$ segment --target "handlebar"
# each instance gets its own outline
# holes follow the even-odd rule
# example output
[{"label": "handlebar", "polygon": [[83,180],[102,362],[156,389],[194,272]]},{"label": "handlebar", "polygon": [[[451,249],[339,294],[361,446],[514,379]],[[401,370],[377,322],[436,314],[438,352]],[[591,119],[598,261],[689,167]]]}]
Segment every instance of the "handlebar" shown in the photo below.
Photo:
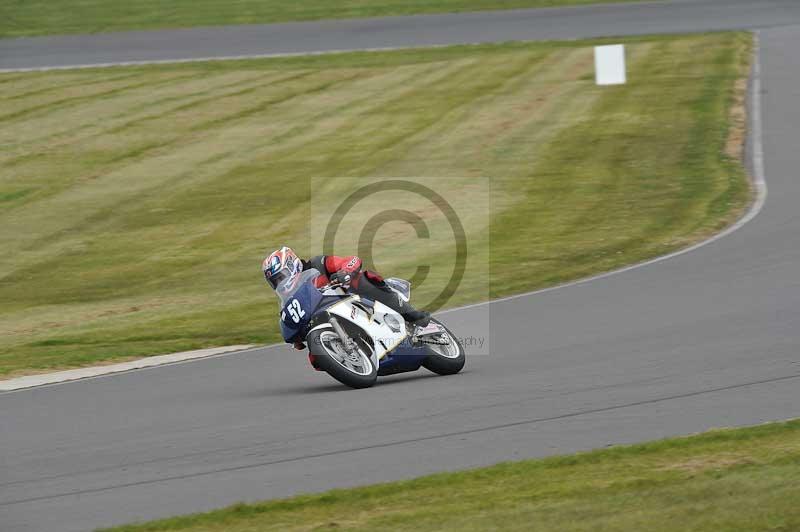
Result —
[{"label": "handlebar", "polygon": [[343,284],[337,281],[330,281],[329,283],[325,285],[318,288],[319,292],[323,292],[326,290],[332,289],[343,288]]}]

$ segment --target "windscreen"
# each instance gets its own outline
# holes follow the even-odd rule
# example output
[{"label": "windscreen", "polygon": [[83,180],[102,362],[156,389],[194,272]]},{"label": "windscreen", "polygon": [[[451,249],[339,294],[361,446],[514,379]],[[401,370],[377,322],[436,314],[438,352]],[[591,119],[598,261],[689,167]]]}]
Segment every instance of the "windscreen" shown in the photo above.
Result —
[{"label": "windscreen", "polygon": [[276,288],[276,292],[278,295],[280,308],[282,308],[286,303],[297,291],[300,287],[309,282],[312,282],[321,275],[319,271],[312,268],[302,272],[293,279],[285,279],[280,282]]}]

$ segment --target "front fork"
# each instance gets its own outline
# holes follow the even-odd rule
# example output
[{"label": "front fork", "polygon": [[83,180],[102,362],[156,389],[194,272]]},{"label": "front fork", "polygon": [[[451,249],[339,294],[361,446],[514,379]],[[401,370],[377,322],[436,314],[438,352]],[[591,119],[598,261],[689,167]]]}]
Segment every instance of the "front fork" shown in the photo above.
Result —
[{"label": "front fork", "polygon": [[329,319],[330,324],[339,337],[345,350],[348,354],[352,354],[356,348],[356,344],[346,333],[335,317],[331,316]]}]

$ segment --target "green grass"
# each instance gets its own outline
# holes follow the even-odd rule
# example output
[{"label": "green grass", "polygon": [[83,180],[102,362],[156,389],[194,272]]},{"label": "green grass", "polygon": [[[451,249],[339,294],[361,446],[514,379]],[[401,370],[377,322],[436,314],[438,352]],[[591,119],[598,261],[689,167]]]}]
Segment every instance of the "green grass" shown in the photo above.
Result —
[{"label": "green grass", "polygon": [[483,531],[487,530],[528,531],[597,531],[700,532],[773,530],[789,532],[800,529],[800,420],[733,430],[718,430],[698,435],[539,460],[505,463],[482,469],[423,477],[418,479],[247,505],[243,504],[216,511],[111,529],[117,532],[189,531],[194,532],[231,532],[333,530],[386,530],[419,532],[433,530]]},{"label": "green grass", "polygon": [[370,17],[505,9],[568,6],[614,1],[618,2],[635,0],[336,0],[239,0],[224,2],[217,0],[140,0],[133,2],[118,0],[0,0],[0,37],[13,37],[52,34],[89,33],[144,29],[299,21],[341,18]]},{"label": "green grass", "polygon": [[[491,223],[488,231],[480,225],[488,216],[471,219],[471,256],[489,256],[490,274],[470,269],[451,305],[543,287],[633,263],[683,247],[722,228],[742,212],[750,193],[737,150],[725,150],[730,138],[741,137],[741,120],[731,120],[751,55],[750,34],[728,34],[627,39],[630,84],[601,88],[593,84],[592,42],[515,44],[261,60],[0,75],[0,362],[0,375],[12,375],[211,346],[278,341],[275,300],[261,278],[259,266],[265,250],[290,242],[304,255],[321,251],[309,244],[310,222],[309,183],[313,177],[346,176],[350,185],[366,176],[428,176],[451,179],[453,194],[468,199],[473,181],[491,177]],[[449,272],[450,248],[420,245],[414,234],[381,232],[375,260],[381,272],[408,276],[420,262],[434,266],[428,281],[415,292],[419,302],[437,292]],[[335,203],[348,191],[333,185],[328,192]]]}]

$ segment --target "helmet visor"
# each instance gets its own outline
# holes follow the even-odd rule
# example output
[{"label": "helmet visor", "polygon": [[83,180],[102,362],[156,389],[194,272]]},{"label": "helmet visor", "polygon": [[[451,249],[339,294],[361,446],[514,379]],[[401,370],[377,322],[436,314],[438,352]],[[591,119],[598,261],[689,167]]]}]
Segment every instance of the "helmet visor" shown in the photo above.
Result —
[{"label": "helmet visor", "polygon": [[277,289],[277,286],[290,277],[289,272],[285,269],[283,269],[271,275],[267,272],[265,275],[266,280],[273,289]]}]

